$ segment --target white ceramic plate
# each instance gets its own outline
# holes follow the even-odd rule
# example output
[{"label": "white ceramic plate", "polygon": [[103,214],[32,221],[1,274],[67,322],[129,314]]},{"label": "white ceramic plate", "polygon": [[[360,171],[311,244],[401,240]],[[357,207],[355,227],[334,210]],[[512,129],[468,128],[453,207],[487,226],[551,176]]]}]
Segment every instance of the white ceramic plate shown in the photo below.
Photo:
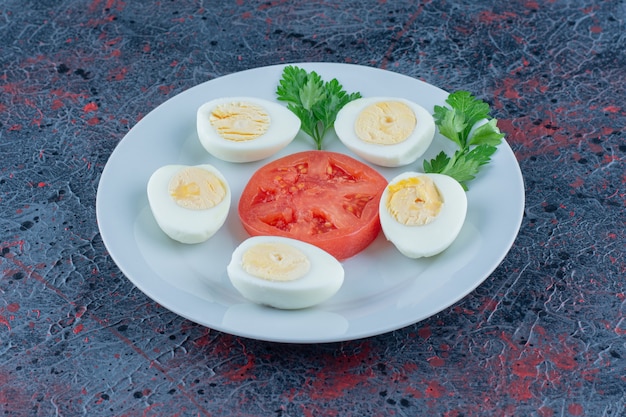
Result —
[{"label": "white ceramic plate", "polygon": [[[299,311],[283,311],[252,304],[241,297],[230,283],[225,270],[232,251],[247,235],[240,224],[236,210],[239,196],[251,174],[270,160],[246,164],[231,164],[213,158],[200,146],[195,129],[196,109],[206,101],[223,96],[254,96],[275,100],[275,91],[284,66],[278,65],[248,70],[218,78],[196,86],[170,99],[152,111],[133,127],[115,149],[102,173],[97,195],[97,219],[103,240],[112,258],[129,280],[148,296],[166,308],[201,325],[231,334],[262,340],[295,343],[333,342],[362,338],[398,329],[429,317],[457,302],[483,282],[501,262],[512,245],[520,227],[524,203],[524,186],[519,166],[508,143],[502,143],[492,160],[470,184],[467,219],[459,237],[443,254],[427,259],[408,259],[398,253],[382,234],[363,252],[343,262],[345,270],[345,284],[333,298],[313,308]],[[149,208],[146,193],[146,184],[151,174],[162,165],[212,163],[227,177],[233,193],[231,211],[223,228],[206,243],[190,246],[177,243],[167,238],[156,225]],[[314,70],[326,80],[337,78],[348,92],[358,91],[364,96],[398,96],[413,100],[432,112],[435,104],[443,105],[447,95],[445,91],[413,78],[392,72],[363,66],[327,63],[295,63],[308,71]],[[298,151],[313,149],[313,142],[301,132],[288,147],[271,159]],[[455,146],[448,140],[438,135],[424,158],[432,158],[442,149],[452,153]],[[422,159],[405,168],[376,168],[388,179],[405,170],[421,170]],[[325,149],[351,154],[332,134],[324,141]]]}]

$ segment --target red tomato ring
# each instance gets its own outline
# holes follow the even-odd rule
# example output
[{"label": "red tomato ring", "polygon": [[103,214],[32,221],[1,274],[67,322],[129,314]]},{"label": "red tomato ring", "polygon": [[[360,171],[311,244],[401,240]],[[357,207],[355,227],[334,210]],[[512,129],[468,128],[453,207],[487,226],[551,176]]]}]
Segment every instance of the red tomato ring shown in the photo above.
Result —
[{"label": "red tomato ring", "polygon": [[379,202],[387,180],[373,168],[349,156],[334,152],[313,150],[295,153],[273,161],[258,169],[249,180],[241,195],[237,211],[245,229],[251,236],[272,235],[293,238],[313,244],[341,260],[355,255],[371,244],[381,230],[378,210]]}]

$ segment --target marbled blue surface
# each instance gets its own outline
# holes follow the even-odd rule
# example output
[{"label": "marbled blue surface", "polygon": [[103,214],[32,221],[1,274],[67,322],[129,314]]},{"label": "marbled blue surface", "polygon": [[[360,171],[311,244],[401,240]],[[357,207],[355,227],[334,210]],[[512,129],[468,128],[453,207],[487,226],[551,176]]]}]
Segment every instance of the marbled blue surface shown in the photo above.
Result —
[{"label": "marbled blue surface", "polygon": [[[626,213],[626,3],[622,0],[480,1],[469,3],[456,0],[423,2],[374,0],[339,2],[237,1],[168,1],[138,2],[115,0],[68,1],[4,0],[0,6],[0,247],[0,411],[6,416],[427,416],[626,416]],[[449,91],[464,89],[490,102],[522,169],[526,190],[526,209],[519,236],[505,260],[483,284],[457,304],[428,319],[397,331],[362,340],[320,345],[285,345],[239,338],[196,325],[157,305],[128,281],[107,254],[96,224],[95,201],[99,178],[111,152],[129,130],[157,105],[194,85],[230,73],[271,64],[307,61],[345,62],[381,68],[418,78]]]}]

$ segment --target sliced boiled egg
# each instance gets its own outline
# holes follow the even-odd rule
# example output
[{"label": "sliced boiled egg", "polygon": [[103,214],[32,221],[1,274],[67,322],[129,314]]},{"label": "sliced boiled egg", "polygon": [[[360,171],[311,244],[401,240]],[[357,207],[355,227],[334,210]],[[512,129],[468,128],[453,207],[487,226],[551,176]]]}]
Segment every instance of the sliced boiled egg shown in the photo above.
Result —
[{"label": "sliced boiled egg", "polygon": [[264,159],[274,154],[289,144],[296,136],[300,128],[301,123],[299,118],[285,107],[277,103],[254,97],[226,97],[212,100],[199,107],[197,111],[197,133],[202,146],[213,156],[228,162],[249,162]]},{"label": "sliced boiled egg", "polygon": [[459,234],[465,220],[467,209],[467,199],[465,191],[457,181],[447,175],[437,174],[426,174],[414,172],[405,172],[392,179],[383,192],[379,207],[379,215],[382,229],[385,236],[403,255],[412,258],[429,257],[437,254],[449,247]]},{"label": "sliced boiled egg", "polygon": [[243,297],[255,303],[282,309],[302,309],[321,303],[334,295],[342,285],[344,280],[344,270],[342,264],[327,252],[311,244],[290,238],[271,236],[254,236],[243,241],[233,252],[227,271],[230,281]]},{"label": "sliced boiled egg", "polygon": [[231,191],[226,179],[213,165],[204,164],[195,166],[177,165],[166,165],[156,170],[150,177],[147,187],[147,192],[150,208],[155,219],[160,228],[171,238],[182,243],[194,244],[205,241],[215,234],[223,225],[229,212],[231,200]]},{"label": "sliced boiled egg", "polygon": [[367,161],[381,166],[392,167],[404,166],[413,162],[423,155],[432,142],[435,132],[435,124],[432,115],[421,106],[407,99],[390,97],[367,97],[348,102],[338,113],[334,125],[336,134],[343,144],[354,153]]}]

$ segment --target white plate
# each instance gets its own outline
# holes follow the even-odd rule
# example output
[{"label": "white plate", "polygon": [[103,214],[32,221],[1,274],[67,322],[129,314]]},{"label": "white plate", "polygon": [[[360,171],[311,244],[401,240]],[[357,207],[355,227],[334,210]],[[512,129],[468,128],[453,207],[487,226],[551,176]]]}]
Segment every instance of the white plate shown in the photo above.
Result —
[{"label": "white plate", "polygon": [[[170,99],[152,111],[133,127],[115,149],[102,173],[97,195],[97,218],[102,238],[112,258],[129,280],[148,296],[164,307],[199,324],[231,334],[262,340],[295,343],[333,342],[362,338],[398,329],[429,317],[457,302],[483,282],[500,263],[512,245],[520,227],[524,203],[524,186],[519,166],[508,143],[502,143],[492,160],[470,184],[467,220],[457,240],[444,253],[429,259],[412,260],[400,255],[382,234],[363,252],[343,262],[345,270],[345,284],[333,298],[313,308],[299,311],[282,311],[247,303],[232,286],[225,271],[232,251],[247,235],[239,222],[236,210],[239,196],[252,172],[270,160],[246,164],[225,163],[207,154],[199,143],[195,129],[196,109],[206,101],[223,96],[255,96],[275,100],[275,91],[284,66],[278,65],[248,70],[218,78],[196,86]],[[146,193],[147,178],[160,166],[168,164],[197,164],[212,163],[227,177],[233,192],[231,211],[225,225],[213,238],[202,244],[190,246],[170,241],[158,228],[149,209]],[[307,71],[316,70],[326,81],[336,77],[348,92],[358,91],[364,96],[398,96],[413,100],[432,112],[435,104],[443,105],[447,95],[445,91],[413,78],[396,73],[369,67],[329,63],[296,63]],[[290,145],[271,160],[297,151],[314,149],[308,136],[300,133]],[[424,158],[431,158],[442,149],[453,152],[454,148],[450,141],[438,135]],[[421,169],[422,159],[415,164],[402,168],[377,169],[389,180],[401,171]],[[324,141],[325,149],[351,154],[332,134]]]}]

